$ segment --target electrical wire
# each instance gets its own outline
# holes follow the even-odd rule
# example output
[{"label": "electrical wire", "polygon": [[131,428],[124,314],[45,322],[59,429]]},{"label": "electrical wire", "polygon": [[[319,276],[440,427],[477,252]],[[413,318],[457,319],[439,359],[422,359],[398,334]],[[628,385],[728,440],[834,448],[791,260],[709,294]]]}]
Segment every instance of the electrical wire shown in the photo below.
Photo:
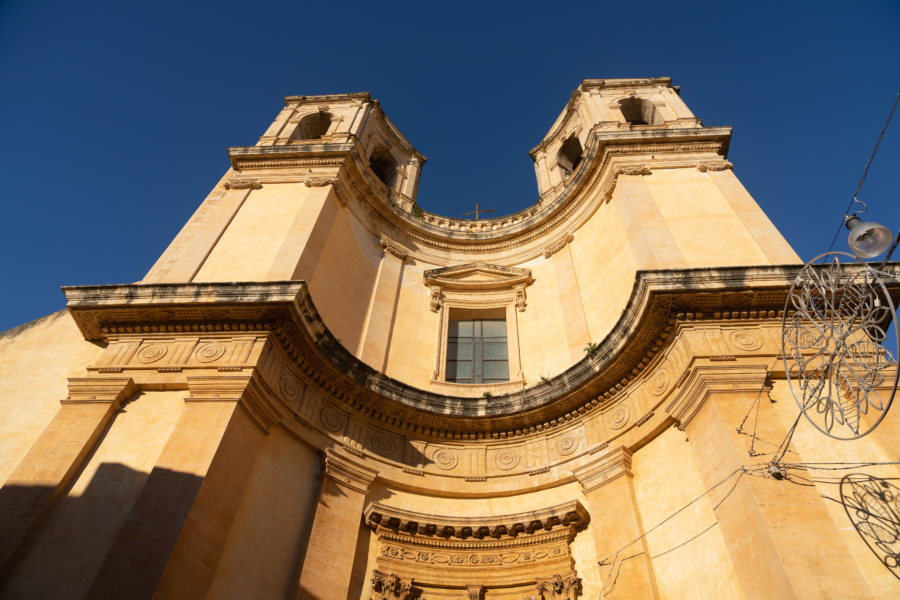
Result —
[{"label": "electrical wire", "polygon": [[[881,141],[894,113],[900,98],[900,93],[898,93],[886,122],[882,129],[872,153],[866,165],[863,173],[856,189],[845,211],[845,215],[849,214],[854,202],[861,202],[856,198],[866,178],[870,166],[879,148]],[[838,226],[828,250],[829,253],[833,249],[841,230],[844,225],[843,217],[841,222]],[[867,205],[863,204],[867,209]]]}]

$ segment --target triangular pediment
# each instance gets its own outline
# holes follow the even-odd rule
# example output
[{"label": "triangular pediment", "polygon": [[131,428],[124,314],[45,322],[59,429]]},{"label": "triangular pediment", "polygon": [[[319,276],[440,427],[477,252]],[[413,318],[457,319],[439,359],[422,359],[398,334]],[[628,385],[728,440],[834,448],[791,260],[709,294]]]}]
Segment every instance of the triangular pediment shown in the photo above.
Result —
[{"label": "triangular pediment", "polygon": [[478,262],[425,271],[424,276],[425,284],[431,286],[438,286],[444,289],[487,289],[510,288],[519,285],[528,285],[532,283],[531,271],[527,269],[503,266],[480,262]]}]

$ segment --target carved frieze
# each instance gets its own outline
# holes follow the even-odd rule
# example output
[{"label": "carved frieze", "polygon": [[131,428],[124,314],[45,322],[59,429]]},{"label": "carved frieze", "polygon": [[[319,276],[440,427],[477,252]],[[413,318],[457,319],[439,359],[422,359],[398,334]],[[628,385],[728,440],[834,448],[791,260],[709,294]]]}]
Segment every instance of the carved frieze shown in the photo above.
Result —
[{"label": "carved frieze", "polygon": [[[490,597],[494,589],[521,599],[540,592],[542,584],[547,593],[577,593],[577,579],[570,545],[575,536],[587,523],[587,514],[577,501],[520,514],[465,518],[416,512],[388,507],[378,503],[369,504],[364,513],[366,524],[374,529],[378,540],[378,551],[374,573],[394,573],[398,580],[412,581],[426,599],[430,590],[440,590],[442,598],[448,589],[458,590],[458,597],[473,598]],[[564,595],[547,598],[570,598]]]}]

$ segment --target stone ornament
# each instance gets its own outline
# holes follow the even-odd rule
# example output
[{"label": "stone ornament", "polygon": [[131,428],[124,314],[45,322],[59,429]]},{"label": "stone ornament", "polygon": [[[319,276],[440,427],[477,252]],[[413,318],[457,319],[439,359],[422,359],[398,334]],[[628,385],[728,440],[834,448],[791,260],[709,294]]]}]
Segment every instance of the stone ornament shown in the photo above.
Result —
[{"label": "stone ornament", "polygon": [[201,363],[209,363],[214,362],[223,357],[226,351],[226,347],[222,344],[217,342],[211,342],[209,343],[205,343],[198,346],[194,356],[195,360]]},{"label": "stone ornament", "polygon": [[659,396],[663,394],[669,385],[669,376],[665,369],[659,367],[650,380],[650,390],[654,395]]},{"label": "stone ornament", "polygon": [[323,427],[328,431],[332,433],[337,433],[343,431],[347,414],[325,405],[320,412],[320,421]]},{"label": "stone ornament", "polygon": [[608,413],[607,420],[607,424],[611,429],[616,430],[622,429],[629,421],[631,414],[629,406],[624,403],[620,403]]},{"label": "stone ornament", "polygon": [[733,168],[733,164],[726,160],[716,160],[714,161],[702,161],[698,163],[697,168],[700,172],[729,170]]},{"label": "stone ornament", "polygon": [[580,442],[580,438],[574,434],[561,436],[555,440],[554,446],[557,453],[561,456],[567,456],[575,452],[578,447]]},{"label": "stone ornament", "polygon": [[574,572],[564,576],[560,575],[554,575],[552,579],[538,580],[536,586],[540,600],[575,600],[581,593],[581,581]]},{"label": "stone ornament", "polygon": [[457,467],[459,459],[456,453],[447,449],[439,449],[433,455],[432,460],[437,467],[443,470],[451,470]]},{"label": "stone ornament", "polygon": [[759,336],[755,332],[747,330],[740,330],[738,331],[734,331],[729,334],[729,339],[734,346],[745,351],[753,351],[758,350],[762,347],[763,343]]},{"label": "stone ornament", "polygon": [[515,468],[520,463],[520,456],[516,451],[507,449],[500,452],[496,455],[494,460],[498,469],[505,471]]},{"label": "stone ornament", "polygon": [[371,579],[372,593],[371,600],[409,600],[415,596],[412,595],[413,589],[412,582],[408,580],[401,580],[397,575],[383,573],[377,570],[373,570],[373,574]]},{"label": "stone ornament", "polygon": [[152,343],[142,346],[136,355],[136,359],[139,363],[148,364],[156,362],[162,359],[167,354],[168,348],[165,344],[156,344]]},{"label": "stone ornament", "polygon": [[281,376],[279,380],[278,387],[279,391],[286,402],[293,403],[299,400],[300,394],[300,388],[296,380],[289,374],[285,372]]},{"label": "stone ornament", "polygon": [[380,245],[385,254],[390,254],[402,260],[406,259],[410,253],[399,244],[382,235],[380,239]]},{"label": "stone ornament", "polygon": [[224,187],[229,190],[252,189],[260,189],[262,186],[261,182],[257,179],[247,179],[232,177],[230,180],[224,183]]},{"label": "stone ornament", "polygon": [[553,255],[560,251],[568,244],[574,240],[574,235],[570,233],[545,248],[543,252],[543,257],[549,259]]}]

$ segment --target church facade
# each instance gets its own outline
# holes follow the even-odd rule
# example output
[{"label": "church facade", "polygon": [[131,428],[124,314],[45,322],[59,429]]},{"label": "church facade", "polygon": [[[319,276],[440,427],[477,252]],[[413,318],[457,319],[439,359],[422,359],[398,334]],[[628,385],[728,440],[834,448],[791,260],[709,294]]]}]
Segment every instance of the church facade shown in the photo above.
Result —
[{"label": "church facade", "polygon": [[661,598],[884,598],[900,596],[900,580],[888,550],[875,551],[834,496],[834,486],[803,466],[830,462],[885,463],[900,457],[900,420],[894,412],[865,439],[840,443],[798,426],[785,459],[795,466],[789,474],[766,467],[798,416],[780,358],[782,317],[788,290],[802,262],[740,183],[727,159],[731,128],[703,126],[667,78],[584,80],[546,136],[531,152],[540,195],[536,205],[502,218],[455,219],[424,211],[417,204],[417,187],[425,160],[367,93],[291,97],[255,146],[228,148],[231,166],[143,280],[136,284],[66,287],[67,309],[0,335],[0,539],[0,596],[13,598],[310,598],[322,600]]}]

